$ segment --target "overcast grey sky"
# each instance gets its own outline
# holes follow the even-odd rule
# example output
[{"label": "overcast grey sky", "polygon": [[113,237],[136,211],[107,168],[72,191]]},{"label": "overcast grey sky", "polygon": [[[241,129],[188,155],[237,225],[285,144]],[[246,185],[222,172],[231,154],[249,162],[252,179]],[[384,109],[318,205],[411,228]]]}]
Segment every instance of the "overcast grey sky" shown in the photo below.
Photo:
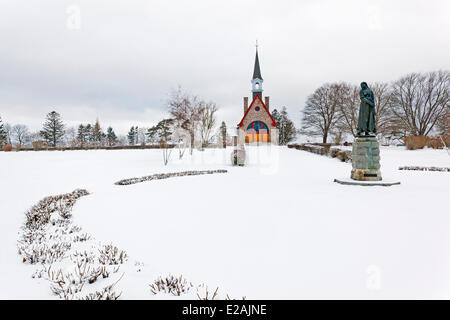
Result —
[{"label": "overcast grey sky", "polygon": [[352,83],[395,80],[406,73],[450,69],[450,1],[439,0],[417,1],[233,1],[194,0],[188,1],[154,0],[99,1],[95,0],[75,1],[58,0],[52,1],[0,0],[0,115],[8,124],[24,123],[34,130],[39,129],[47,112],[56,109],[70,126],[93,121],[98,117],[103,127],[112,126],[123,135],[131,125],[150,126],[167,115],[164,104],[171,89],[180,85],[190,92],[217,103],[220,108],[219,119],[234,127],[242,116],[242,97],[250,94],[256,39],[258,39],[264,94],[271,96],[271,109],[285,106],[297,124],[307,96],[324,82],[345,81]]}]

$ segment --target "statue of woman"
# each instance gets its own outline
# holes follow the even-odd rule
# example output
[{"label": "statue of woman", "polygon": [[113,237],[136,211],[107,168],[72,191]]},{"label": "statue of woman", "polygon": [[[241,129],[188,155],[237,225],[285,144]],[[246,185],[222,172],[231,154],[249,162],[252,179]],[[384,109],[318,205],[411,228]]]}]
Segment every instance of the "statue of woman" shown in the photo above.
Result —
[{"label": "statue of woman", "polygon": [[361,102],[360,105],[359,116],[357,130],[357,136],[361,136],[363,134],[368,135],[371,133],[376,133],[375,118],[375,104],[373,92],[369,88],[366,82],[361,82],[360,98]]}]

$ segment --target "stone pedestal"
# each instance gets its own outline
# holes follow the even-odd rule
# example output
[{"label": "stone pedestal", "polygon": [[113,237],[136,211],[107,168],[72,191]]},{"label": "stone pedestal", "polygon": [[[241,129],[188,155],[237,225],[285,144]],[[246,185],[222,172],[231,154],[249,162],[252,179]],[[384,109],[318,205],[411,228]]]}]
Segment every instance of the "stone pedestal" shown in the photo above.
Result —
[{"label": "stone pedestal", "polygon": [[234,148],[231,154],[231,159],[232,165],[236,165],[243,166],[245,165],[245,161],[246,155],[245,150],[243,146],[239,146],[236,148]]},{"label": "stone pedestal", "polygon": [[233,139],[233,149],[231,155],[231,161],[232,165],[236,165],[243,166],[245,165],[245,160],[246,156],[245,149],[243,144],[239,144],[238,139],[240,139],[236,136],[234,136]]},{"label": "stone pedestal", "polygon": [[380,155],[379,144],[376,136],[370,136],[364,137],[356,137],[353,144],[352,155],[352,164],[351,179],[359,181],[378,181],[382,180],[380,169]]}]

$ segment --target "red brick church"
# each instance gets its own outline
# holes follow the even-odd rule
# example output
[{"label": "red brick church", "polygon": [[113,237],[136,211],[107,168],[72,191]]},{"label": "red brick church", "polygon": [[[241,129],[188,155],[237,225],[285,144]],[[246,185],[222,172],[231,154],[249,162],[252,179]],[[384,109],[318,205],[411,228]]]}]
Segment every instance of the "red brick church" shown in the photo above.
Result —
[{"label": "red brick church", "polygon": [[258,48],[256,48],[256,54],[252,82],[252,102],[248,105],[249,100],[248,97],[244,97],[244,114],[242,119],[238,125],[238,138],[239,144],[257,144],[257,145],[270,143],[274,144],[278,144],[278,133],[277,124],[270,113],[268,96],[264,97],[264,101],[262,100],[263,94],[262,96],[263,91],[262,87],[263,79],[261,75],[258,53]]}]

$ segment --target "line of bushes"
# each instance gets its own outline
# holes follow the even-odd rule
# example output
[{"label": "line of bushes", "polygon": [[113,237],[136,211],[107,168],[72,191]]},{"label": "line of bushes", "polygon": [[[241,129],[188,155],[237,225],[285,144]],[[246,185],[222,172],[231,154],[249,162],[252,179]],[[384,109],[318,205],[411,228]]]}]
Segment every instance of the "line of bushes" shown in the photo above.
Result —
[{"label": "line of bushes", "polygon": [[450,167],[437,167],[431,166],[433,167],[414,166],[402,166],[404,167],[399,167],[399,170],[403,170],[420,171],[431,171],[446,172],[450,172]]},{"label": "line of bushes", "polygon": [[[111,146],[95,147],[91,146],[87,147],[55,147],[57,148],[51,147],[38,147],[26,148],[18,146],[14,148],[9,143],[3,147],[3,151],[7,151],[6,152],[15,150],[16,151],[53,151],[86,150],[117,150],[140,149],[161,149],[162,147],[159,145],[147,145],[125,146]],[[168,145],[164,148],[174,148],[174,145]]]},{"label": "line of bushes", "polygon": [[190,171],[186,171],[171,173],[163,173],[155,174],[138,178],[134,178],[124,179],[119,181],[114,184],[116,185],[129,185],[138,183],[146,181],[157,180],[165,179],[173,177],[190,176],[210,174],[221,173],[227,173],[228,171],[223,169],[220,169],[216,170]]},{"label": "line of bushes", "polygon": [[408,150],[422,149],[425,147],[436,149],[441,149],[445,147],[450,147],[450,136],[439,136],[435,137],[423,136],[406,136],[404,139],[405,145]]}]

